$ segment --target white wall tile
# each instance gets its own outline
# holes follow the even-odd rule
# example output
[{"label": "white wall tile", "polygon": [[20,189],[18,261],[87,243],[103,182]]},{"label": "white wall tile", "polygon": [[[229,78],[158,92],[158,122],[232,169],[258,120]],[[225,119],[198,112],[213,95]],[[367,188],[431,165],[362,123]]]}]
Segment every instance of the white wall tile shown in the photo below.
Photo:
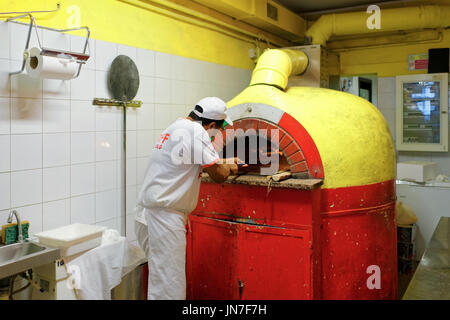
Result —
[{"label": "white wall tile", "polygon": [[172,80],[171,83],[171,100],[170,100],[172,104],[185,104],[185,82],[178,80]]},{"label": "white wall tile", "polygon": [[65,225],[70,224],[70,199],[65,199],[63,200],[55,201],[51,202],[43,203],[42,212],[43,210],[43,230],[49,230],[64,226]]},{"label": "white wall tile", "polygon": [[132,59],[135,64],[137,63],[137,48],[135,47],[128,46],[126,45],[118,44],[117,51],[117,55],[125,55]]},{"label": "white wall tile", "polygon": [[[29,76],[24,70],[24,73],[11,75],[10,80],[11,93],[11,97],[29,98],[33,98],[37,99],[42,97],[42,78],[36,78]],[[10,70],[17,71],[21,69],[22,63],[21,61],[11,61]]]},{"label": "white wall tile", "polygon": [[69,165],[64,167],[59,167],[43,169],[43,200],[44,202],[57,200],[67,198],[70,196],[70,169]]},{"label": "white wall tile", "polygon": [[186,79],[184,80],[195,82],[204,82],[203,80],[203,76],[204,70],[201,70],[205,67],[202,61],[191,58],[186,58],[185,69],[185,73]]},{"label": "white wall tile", "polygon": [[0,134],[9,134],[10,132],[10,99],[8,98],[1,98],[0,96]]},{"label": "white wall tile", "polygon": [[11,135],[11,171],[21,170],[36,169],[42,167],[42,134],[26,134],[22,135]]},{"label": "white wall tile", "polygon": [[154,129],[166,129],[173,121],[172,116],[171,105],[165,104],[155,104]]},{"label": "white wall tile", "polygon": [[181,56],[173,55],[172,54],[171,61],[171,79],[182,81],[186,80],[187,76],[185,75],[185,71],[186,67],[185,66],[187,62],[187,59]]},{"label": "white wall tile", "polygon": [[10,147],[11,149],[10,142],[10,135],[0,135],[0,172],[5,172],[10,171]]},{"label": "white wall tile", "polygon": [[118,107],[101,107],[97,106],[94,107],[95,111],[96,123],[96,131],[114,131],[119,130],[119,125],[122,120],[122,108]]},{"label": "white wall tile", "polygon": [[153,130],[141,130],[137,132],[137,156],[140,157],[146,157],[150,155],[151,151],[153,148],[155,143]]},{"label": "white wall tile", "polygon": [[29,221],[29,236],[33,236],[35,234],[43,231],[42,226],[42,205],[40,202],[39,204],[28,206],[19,207],[14,209],[19,213],[22,220],[25,221],[25,220]]},{"label": "white wall tile", "polygon": [[389,127],[391,134],[395,140],[396,134],[396,110],[392,108],[381,108],[380,111],[383,115]]},{"label": "white wall tile", "polygon": [[378,92],[381,93],[395,93],[396,89],[396,81],[395,77],[379,77],[378,80]]},{"label": "white wall tile", "polygon": [[7,221],[7,220],[9,216],[9,212],[11,211],[7,210],[0,210],[0,221]]},{"label": "white wall tile", "polygon": [[166,53],[160,52],[155,52],[155,76],[157,77],[166,78],[170,78],[171,76],[171,60],[172,55]]},{"label": "white wall tile", "polygon": [[66,51],[70,51],[71,50],[70,41],[70,34],[55,31],[47,30],[42,30],[42,46],[48,48]]},{"label": "white wall tile", "polygon": [[[116,130],[115,135],[116,146],[115,151],[115,159],[118,160],[122,159],[123,149],[123,139],[124,139],[123,135],[123,131],[121,132]],[[127,156],[128,158],[128,155]]]},{"label": "white wall tile", "polygon": [[43,167],[48,167],[70,165],[70,133],[57,133],[55,134],[43,134]]},{"label": "white wall tile", "polygon": [[116,58],[117,54],[117,49],[118,45],[116,43],[108,42],[97,40],[96,43],[95,56],[96,70],[107,71],[108,71],[113,60]]},{"label": "white wall tile", "polygon": [[[127,108],[126,113],[126,118],[127,116],[126,123],[127,131],[132,130],[137,130],[137,118],[138,110],[143,107],[142,106],[139,108]],[[119,122],[122,122],[123,120],[123,111],[121,111],[120,119]],[[123,130],[123,123],[122,126],[119,130]]]},{"label": "white wall tile", "polygon": [[123,161],[121,160],[116,160],[115,162],[114,160],[115,171],[116,175],[115,188],[122,188],[123,184],[123,178],[124,180],[123,173]]},{"label": "white wall tile", "polygon": [[437,170],[436,174],[443,174],[449,177],[450,177],[450,163],[449,154],[448,152],[444,153],[438,153],[434,152],[432,153],[431,154],[431,161],[436,163],[437,165]]},{"label": "white wall tile", "polygon": [[37,204],[42,202],[42,168],[37,170],[32,170],[12,172],[11,175],[11,206],[14,207],[27,206],[25,205]]},{"label": "white wall tile", "polygon": [[70,81],[72,80],[68,80],[50,79],[44,78],[43,81],[43,98],[46,99],[70,99]]},{"label": "white wall tile", "polygon": [[155,100],[154,98],[155,103],[158,103],[169,104],[171,100],[171,82],[169,79],[155,78]]},{"label": "white wall tile", "polygon": [[128,214],[126,217],[126,230],[127,240],[131,242],[136,240],[135,228],[134,224],[135,222],[134,215],[132,214]]},{"label": "white wall tile", "polygon": [[76,101],[72,100],[70,108],[71,112],[71,131],[76,132],[95,131],[95,111],[96,107],[92,106],[91,101]]},{"label": "white wall tile", "polygon": [[136,181],[137,173],[137,159],[135,158],[131,158],[133,159],[127,159],[126,167],[127,165],[126,172],[126,182],[127,186],[132,186],[137,184],[137,179]]},{"label": "white wall tile", "polygon": [[104,191],[114,189],[116,186],[116,161],[107,161],[103,162],[96,162],[96,181],[95,185],[96,187],[96,192]]},{"label": "white wall tile", "polygon": [[397,155],[397,162],[412,161],[422,161],[431,162],[431,152],[426,152],[406,151],[399,151]]},{"label": "white wall tile", "polygon": [[71,165],[71,176],[70,180],[71,184],[71,196],[75,196],[92,193],[95,191],[95,164],[82,164],[78,165]]},{"label": "white wall tile", "polygon": [[131,214],[132,215],[134,216],[134,210],[136,206],[137,202],[137,186],[135,185],[133,186],[127,186],[127,200],[126,198],[127,206],[127,215]]},{"label": "white wall tile", "polygon": [[[88,46],[86,49],[86,54],[89,54],[90,56],[87,61],[85,65],[82,66],[82,71],[84,68],[91,69],[95,69],[95,46],[96,40],[95,40],[91,38],[88,41]],[[71,46],[71,51],[81,53],[83,53],[84,46],[86,41],[86,37],[72,35],[70,36]]]},{"label": "white wall tile", "polygon": [[137,48],[137,55],[136,64],[138,68],[139,74],[145,76],[149,76],[153,77],[155,74],[155,52],[153,51],[148,50],[140,48]]},{"label": "white wall tile", "polygon": [[155,123],[159,122],[155,118],[155,114],[154,110],[155,110],[154,104],[144,103],[141,107],[137,109],[137,130],[152,130],[154,127],[154,123]]},{"label": "white wall tile", "polygon": [[95,71],[95,86],[96,90],[95,93],[95,97],[100,98],[104,98],[108,99],[113,98],[113,96],[108,87],[108,72],[104,71]]},{"label": "white wall tile", "polygon": [[99,222],[111,219],[117,217],[118,210],[117,205],[117,198],[119,195],[117,189],[109,190],[110,191],[100,192],[96,193],[96,222]]},{"label": "white wall tile", "polygon": [[141,185],[145,176],[145,173],[148,165],[148,161],[149,161],[148,157],[140,157],[138,158],[137,159],[137,181],[136,181],[138,186],[137,190],[137,194],[139,194],[140,189],[140,185]]},{"label": "white wall tile", "polygon": [[196,103],[200,100],[205,97],[204,93],[202,89],[202,85],[200,83],[190,82],[185,82],[185,104],[187,104],[195,106]]},{"label": "white wall tile", "polygon": [[95,161],[95,133],[71,133],[71,163],[74,164],[93,162]]},{"label": "white wall tile", "polygon": [[103,226],[108,228],[109,229],[117,230],[120,234],[119,225],[117,219],[118,218],[115,218],[104,221],[94,223],[99,226]]},{"label": "white wall tile", "polygon": [[70,132],[70,100],[57,100],[43,99],[43,133],[55,133]]},{"label": "white wall tile", "polygon": [[115,132],[97,132],[96,135],[96,148],[95,146],[96,161],[105,161],[112,160],[116,159],[116,151],[118,145]]},{"label": "white wall tile", "polygon": [[9,76],[10,68],[10,61],[5,59],[0,59],[0,97],[10,97],[10,74]]},{"label": "white wall tile", "polygon": [[78,223],[91,224],[95,223],[95,194],[88,194],[90,195],[85,195],[71,198],[71,216],[70,223]]},{"label": "white wall tile", "polygon": [[11,134],[37,133],[42,133],[42,99],[34,99],[12,98],[11,101]]},{"label": "white wall tile", "polygon": [[11,188],[10,178],[10,174],[9,172],[7,173],[0,173],[0,210],[8,209],[12,206],[10,204]]},{"label": "white wall tile", "polygon": [[86,68],[82,68],[80,74],[77,78],[70,80],[70,91],[71,99],[76,100],[87,100],[91,102],[95,95],[95,83],[96,85],[95,76],[95,71]]},{"label": "white wall tile", "polygon": [[379,108],[390,109],[395,109],[396,107],[396,93],[394,92],[387,92],[383,93],[379,93],[378,98],[378,106]]},{"label": "white wall tile", "polygon": [[144,103],[152,103],[154,100],[154,92],[155,88],[154,87],[154,83],[155,79],[151,77],[141,75],[140,78],[140,82],[138,92],[135,98],[135,100],[140,100]]},{"label": "white wall tile", "polygon": [[181,117],[187,117],[188,115],[185,111],[185,106],[183,105],[172,105],[171,108],[171,114],[172,122]]},{"label": "white wall tile", "polygon": [[0,58],[3,59],[9,59],[10,57],[10,32],[9,27],[10,23],[5,22],[7,21],[0,20],[0,38],[2,43],[0,47]]},{"label": "white wall tile", "polygon": [[[135,131],[128,131],[127,133],[126,140],[127,138],[126,150],[127,158],[133,158],[137,157],[137,132]],[[121,148],[119,148],[117,149],[121,151]]]},{"label": "white wall tile", "polygon": [[[23,25],[14,23],[10,23],[10,59],[14,60],[18,60],[22,61],[24,51],[28,33],[29,25]],[[36,35],[36,31],[42,42],[42,29],[37,28],[37,32],[34,26],[30,38],[29,49],[35,47],[39,47],[38,39]]]}]

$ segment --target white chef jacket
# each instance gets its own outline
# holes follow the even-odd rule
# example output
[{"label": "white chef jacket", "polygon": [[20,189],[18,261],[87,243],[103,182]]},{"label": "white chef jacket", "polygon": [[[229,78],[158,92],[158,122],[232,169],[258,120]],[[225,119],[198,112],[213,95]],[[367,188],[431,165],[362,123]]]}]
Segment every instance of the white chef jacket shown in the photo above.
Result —
[{"label": "white chef jacket", "polygon": [[211,142],[209,135],[200,123],[183,118],[179,118],[163,132],[159,140],[154,147],[150,156],[143,183],[139,193],[137,201],[136,220],[146,225],[144,208],[168,208],[186,214],[192,212],[197,205],[200,185],[202,168],[214,165],[219,161],[219,157]]}]

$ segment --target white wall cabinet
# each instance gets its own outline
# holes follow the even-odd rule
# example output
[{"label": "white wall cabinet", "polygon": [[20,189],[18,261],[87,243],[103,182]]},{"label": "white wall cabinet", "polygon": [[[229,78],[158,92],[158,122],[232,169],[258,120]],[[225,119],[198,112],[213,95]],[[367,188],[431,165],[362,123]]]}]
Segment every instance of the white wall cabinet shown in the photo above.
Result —
[{"label": "white wall cabinet", "polygon": [[397,124],[396,141],[397,149],[401,151],[415,151],[448,152],[448,73],[440,73],[438,74],[432,74],[396,76],[396,118]]}]

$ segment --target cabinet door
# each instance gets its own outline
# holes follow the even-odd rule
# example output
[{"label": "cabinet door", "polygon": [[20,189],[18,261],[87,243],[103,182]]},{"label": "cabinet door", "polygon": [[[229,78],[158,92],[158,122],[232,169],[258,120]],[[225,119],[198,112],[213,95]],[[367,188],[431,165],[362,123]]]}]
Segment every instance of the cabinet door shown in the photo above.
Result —
[{"label": "cabinet door", "polygon": [[439,151],[444,152],[448,151],[448,74],[427,74],[425,75],[397,76],[396,80],[397,90],[397,122],[396,139],[397,149],[403,151]]},{"label": "cabinet door", "polygon": [[237,233],[238,225],[237,223],[190,215],[190,230],[187,237],[187,266],[186,270],[187,280],[187,299],[208,299],[212,300],[233,299],[239,299],[238,292],[236,271],[237,269]]},{"label": "cabinet door", "polygon": [[238,280],[239,298],[247,300],[270,299],[311,299],[312,285],[310,234],[310,230],[301,230],[239,224],[238,233],[239,263]]},{"label": "cabinet door", "polygon": [[312,295],[311,281],[312,277],[311,260],[310,230],[301,230],[245,224],[190,215],[191,232],[188,233],[187,256],[187,299],[311,299]]}]

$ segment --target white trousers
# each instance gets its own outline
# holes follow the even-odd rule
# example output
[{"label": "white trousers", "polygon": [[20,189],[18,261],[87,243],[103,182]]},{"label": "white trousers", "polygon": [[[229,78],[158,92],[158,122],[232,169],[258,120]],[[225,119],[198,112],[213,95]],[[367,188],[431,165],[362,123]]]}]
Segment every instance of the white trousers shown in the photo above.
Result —
[{"label": "white trousers", "polygon": [[181,213],[169,209],[157,208],[145,209],[145,214],[148,227],[148,237],[149,257],[148,266],[149,270],[148,289],[148,300],[186,300],[186,294],[186,217]]}]

